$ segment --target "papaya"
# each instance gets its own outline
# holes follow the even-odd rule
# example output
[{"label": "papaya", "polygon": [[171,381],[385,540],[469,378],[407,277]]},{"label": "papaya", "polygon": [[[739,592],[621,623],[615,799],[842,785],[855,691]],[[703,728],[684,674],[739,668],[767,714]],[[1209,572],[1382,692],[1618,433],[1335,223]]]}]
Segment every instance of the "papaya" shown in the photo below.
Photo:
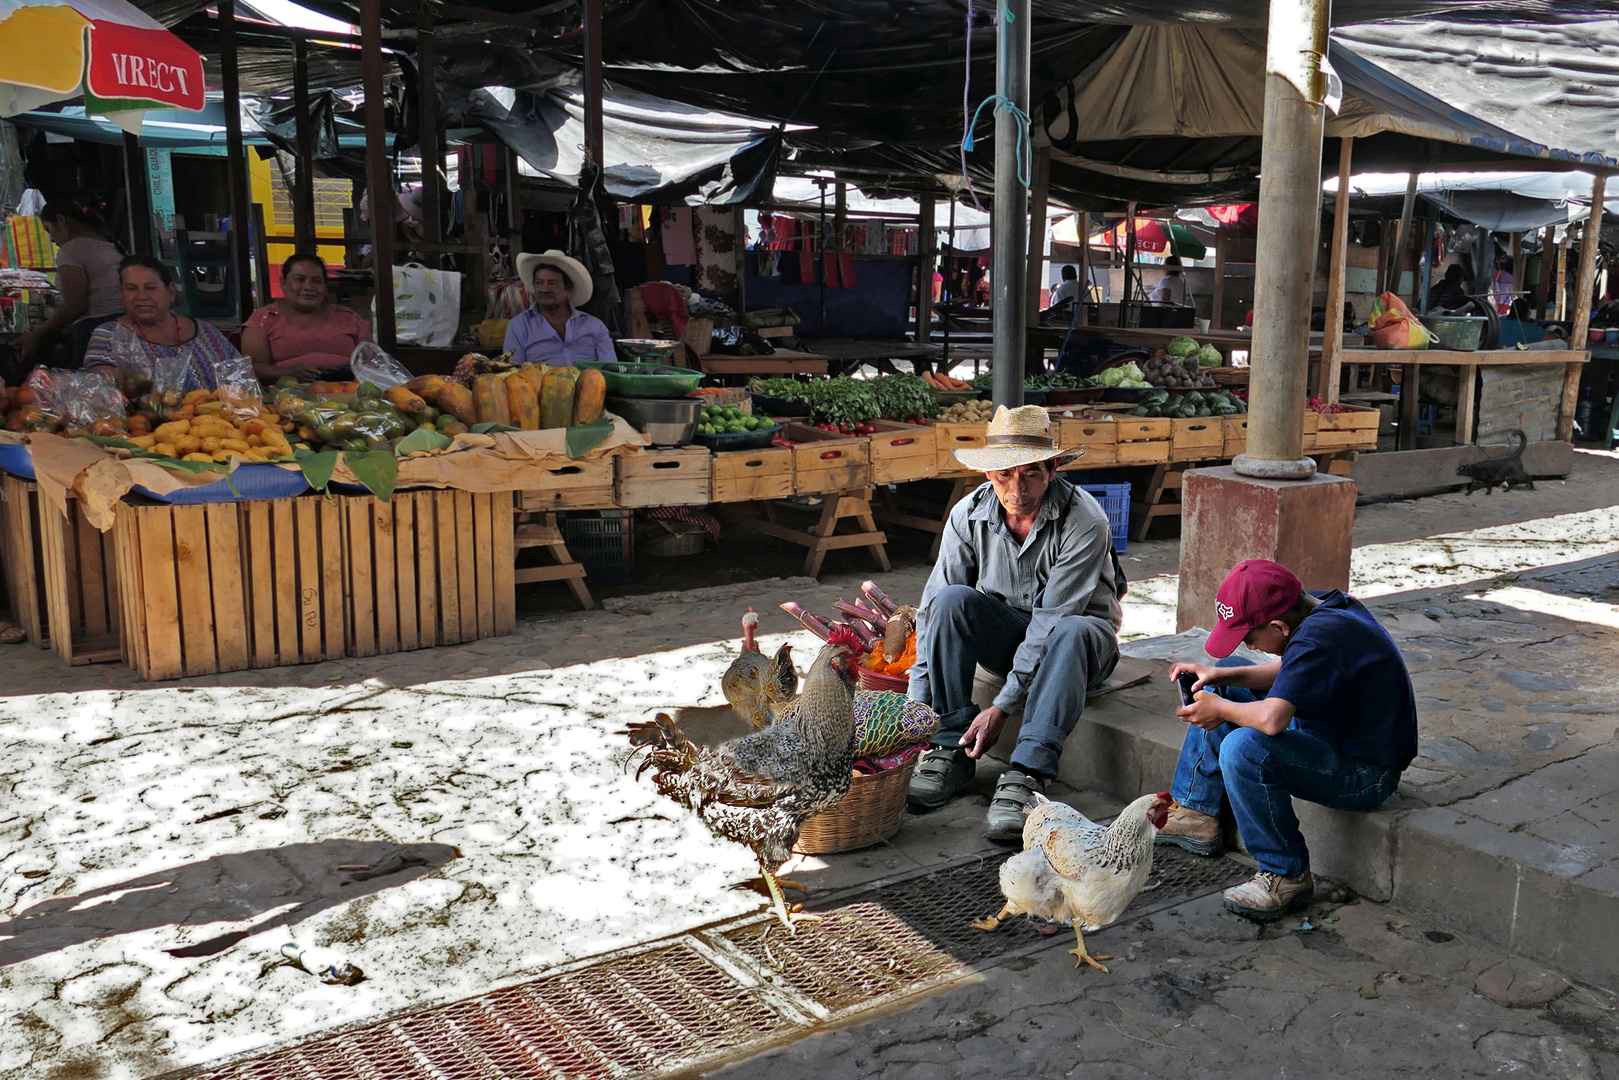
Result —
[{"label": "papaya", "polygon": [[447,383],[438,396],[439,408],[467,426],[477,421],[472,392],[467,387],[457,383]]},{"label": "papaya", "polygon": [[540,426],[540,412],[539,397],[531,381],[522,377],[513,377],[505,380],[505,386],[512,425],[525,430],[537,430]]},{"label": "papaya", "polygon": [[511,426],[510,410],[505,387],[499,377],[491,374],[484,374],[474,380],[472,392],[476,422],[481,423],[496,423]]},{"label": "papaya", "polygon": [[516,376],[527,380],[533,385],[537,396],[543,394],[543,386],[546,372],[550,370],[548,366],[526,363],[516,370]]},{"label": "papaya", "polygon": [[579,376],[579,369],[572,367],[553,367],[545,373],[544,385],[540,398],[540,410],[541,426],[545,428],[569,427],[573,423],[575,383]]},{"label": "papaya", "polygon": [[578,425],[588,424],[599,418],[603,414],[606,391],[605,375],[599,370],[594,368],[581,369],[575,388],[573,424]]},{"label": "papaya", "polygon": [[428,405],[423,398],[401,386],[394,386],[384,392],[383,398],[397,409],[405,413],[413,414],[422,412]]}]

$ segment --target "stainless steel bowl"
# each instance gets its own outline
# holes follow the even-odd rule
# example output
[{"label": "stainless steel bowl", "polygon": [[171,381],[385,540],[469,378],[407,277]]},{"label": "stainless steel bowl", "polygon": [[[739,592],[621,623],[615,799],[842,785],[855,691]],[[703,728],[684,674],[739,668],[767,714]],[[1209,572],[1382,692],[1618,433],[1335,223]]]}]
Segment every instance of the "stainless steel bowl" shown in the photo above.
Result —
[{"label": "stainless steel bowl", "polygon": [[685,446],[693,440],[698,423],[702,402],[695,398],[636,398],[607,396],[606,409],[621,417],[634,428],[647,436],[653,445],[669,447]]}]

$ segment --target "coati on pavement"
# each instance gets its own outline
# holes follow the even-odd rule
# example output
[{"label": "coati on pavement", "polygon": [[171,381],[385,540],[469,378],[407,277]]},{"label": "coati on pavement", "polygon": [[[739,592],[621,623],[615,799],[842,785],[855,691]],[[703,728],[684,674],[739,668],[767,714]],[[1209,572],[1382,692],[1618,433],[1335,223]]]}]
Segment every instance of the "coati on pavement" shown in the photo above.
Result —
[{"label": "coati on pavement", "polygon": [[1518,485],[1534,491],[1534,485],[1522,462],[1522,456],[1527,446],[1527,437],[1522,430],[1514,429],[1510,434],[1518,438],[1518,446],[1509,454],[1460,465],[1457,470],[1458,475],[1467,477],[1469,481],[1466,494],[1470,496],[1479,487],[1485,488],[1488,494],[1493,494],[1493,488],[1500,484],[1505,492]]}]

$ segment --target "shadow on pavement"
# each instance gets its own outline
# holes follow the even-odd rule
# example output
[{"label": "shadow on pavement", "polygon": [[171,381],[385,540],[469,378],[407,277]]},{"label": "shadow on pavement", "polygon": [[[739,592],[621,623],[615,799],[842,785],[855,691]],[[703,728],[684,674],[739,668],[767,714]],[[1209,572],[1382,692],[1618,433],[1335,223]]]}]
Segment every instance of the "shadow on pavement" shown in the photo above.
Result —
[{"label": "shadow on pavement", "polygon": [[160,871],[78,895],[47,900],[0,924],[0,968],[90,940],[159,927],[242,921],[267,916],[251,926],[168,951],[184,958],[220,953],[250,935],[299,922],[330,907],[415,880],[460,856],[454,847],[433,843],[406,845],[384,842],[337,839],[220,856]]}]

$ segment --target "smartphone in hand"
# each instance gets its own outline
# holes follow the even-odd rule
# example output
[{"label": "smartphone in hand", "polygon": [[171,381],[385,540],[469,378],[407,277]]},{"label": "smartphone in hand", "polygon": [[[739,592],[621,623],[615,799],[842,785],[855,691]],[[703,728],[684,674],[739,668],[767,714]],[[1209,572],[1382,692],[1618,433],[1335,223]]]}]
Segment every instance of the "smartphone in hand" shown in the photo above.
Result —
[{"label": "smartphone in hand", "polygon": [[1193,704],[1194,698],[1192,688],[1197,680],[1197,676],[1191,672],[1183,672],[1178,675],[1177,679],[1182,705],[1187,706]]}]

